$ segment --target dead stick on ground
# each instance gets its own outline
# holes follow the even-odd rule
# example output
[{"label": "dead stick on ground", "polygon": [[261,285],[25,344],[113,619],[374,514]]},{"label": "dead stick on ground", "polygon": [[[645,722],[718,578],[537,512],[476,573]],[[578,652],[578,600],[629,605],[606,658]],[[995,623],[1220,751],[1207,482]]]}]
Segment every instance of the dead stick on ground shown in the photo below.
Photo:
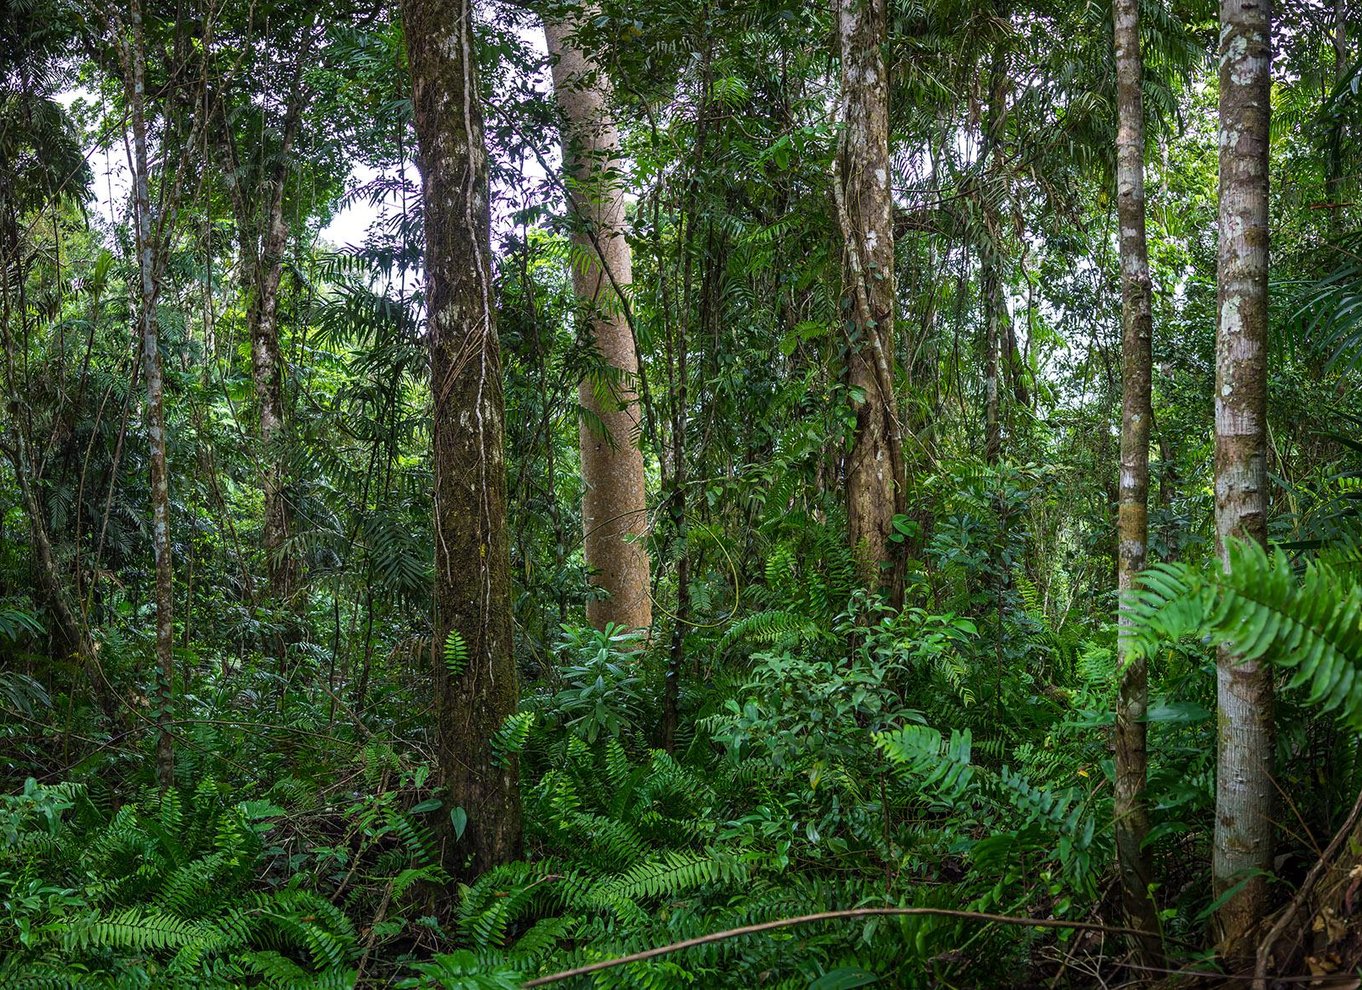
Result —
[{"label": "dead stick on ground", "polygon": [[880,916],[926,916],[947,917],[1027,927],[1092,931],[1140,936],[1152,934],[1137,929],[1104,925],[1099,923],[1015,917],[944,908],[916,907],[875,907],[822,912],[768,922],[717,932],[608,960],[597,962],[526,981],[522,987],[529,988],[547,985],[574,977],[649,959],[697,946],[725,940],[734,937],[827,920]]},{"label": "dead stick on ground", "polygon": [[1277,940],[1298,915],[1306,900],[1337,854],[1349,834],[1353,831],[1362,815],[1362,792],[1360,792],[1348,816],[1327,847],[1309,872],[1292,900],[1260,943],[1257,950],[1254,977],[1254,990],[1266,986],[1266,976],[1272,948]]}]

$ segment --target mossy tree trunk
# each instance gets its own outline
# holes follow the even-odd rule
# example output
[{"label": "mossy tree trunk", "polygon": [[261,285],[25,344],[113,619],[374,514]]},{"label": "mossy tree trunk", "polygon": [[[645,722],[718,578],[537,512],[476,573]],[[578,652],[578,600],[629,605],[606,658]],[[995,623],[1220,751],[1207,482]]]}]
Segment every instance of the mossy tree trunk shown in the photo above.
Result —
[{"label": "mossy tree trunk", "polygon": [[[435,578],[432,652],[437,756],[450,807],[461,809],[467,823],[460,837],[453,826],[445,838],[443,861],[453,876],[469,876],[516,857],[520,847],[521,818],[517,763],[513,757],[498,760],[492,738],[518,704],[517,672],[513,661],[502,380],[492,285],[487,153],[485,146],[470,0],[404,0],[403,13],[412,83],[413,111],[423,183],[427,327],[430,352],[433,430]],[[445,645],[453,636],[465,658],[448,661]]]},{"label": "mossy tree trunk", "polygon": [[[1122,294],[1122,416],[1118,505],[1118,591],[1123,595],[1131,590],[1146,561],[1148,541],[1149,448],[1152,422],[1152,289],[1147,247],[1143,157],[1144,145],[1139,0],[1114,0],[1114,47],[1117,83],[1116,185]],[[1130,653],[1123,637],[1118,639],[1118,688],[1115,734],[1114,824],[1124,910],[1130,927],[1149,932],[1158,932],[1158,910],[1150,895],[1151,868],[1144,842],[1149,830],[1146,800],[1148,671],[1145,660]],[[1162,940],[1154,935],[1136,939],[1137,958],[1146,967],[1163,965]]]}]

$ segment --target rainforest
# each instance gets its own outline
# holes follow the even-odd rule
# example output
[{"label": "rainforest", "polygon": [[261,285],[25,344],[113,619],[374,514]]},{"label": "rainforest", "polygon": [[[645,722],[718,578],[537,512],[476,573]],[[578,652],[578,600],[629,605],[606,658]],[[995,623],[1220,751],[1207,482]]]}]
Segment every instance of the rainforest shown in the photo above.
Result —
[{"label": "rainforest", "polygon": [[1351,988],[1362,982],[1362,4],[1349,0],[0,0],[0,988],[448,988]]}]

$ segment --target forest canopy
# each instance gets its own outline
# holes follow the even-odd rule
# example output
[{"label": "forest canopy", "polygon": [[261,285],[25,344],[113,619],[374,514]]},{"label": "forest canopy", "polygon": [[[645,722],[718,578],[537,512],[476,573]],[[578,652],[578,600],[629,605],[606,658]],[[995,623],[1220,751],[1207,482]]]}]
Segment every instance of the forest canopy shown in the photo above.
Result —
[{"label": "forest canopy", "polygon": [[1362,11],[1355,0],[657,0],[0,0],[0,988],[864,987],[1359,986],[1362,959],[1362,259]]}]

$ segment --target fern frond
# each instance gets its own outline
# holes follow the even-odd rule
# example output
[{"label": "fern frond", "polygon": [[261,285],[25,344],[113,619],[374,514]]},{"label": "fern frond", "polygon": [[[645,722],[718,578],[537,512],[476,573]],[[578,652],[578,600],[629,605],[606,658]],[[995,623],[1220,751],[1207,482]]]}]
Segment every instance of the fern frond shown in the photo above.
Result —
[{"label": "fern frond", "polygon": [[1126,603],[1130,645],[1146,656],[1161,642],[1198,634],[1230,649],[1244,662],[1262,659],[1293,671],[1290,687],[1308,687],[1307,702],[1338,713],[1351,727],[1362,728],[1362,586],[1342,579],[1327,563],[1309,561],[1299,581],[1287,555],[1279,549],[1270,552],[1254,541],[1230,541],[1228,571],[1213,567],[1203,570],[1180,564],[1159,564],[1142,574],[1140,585]]}]

